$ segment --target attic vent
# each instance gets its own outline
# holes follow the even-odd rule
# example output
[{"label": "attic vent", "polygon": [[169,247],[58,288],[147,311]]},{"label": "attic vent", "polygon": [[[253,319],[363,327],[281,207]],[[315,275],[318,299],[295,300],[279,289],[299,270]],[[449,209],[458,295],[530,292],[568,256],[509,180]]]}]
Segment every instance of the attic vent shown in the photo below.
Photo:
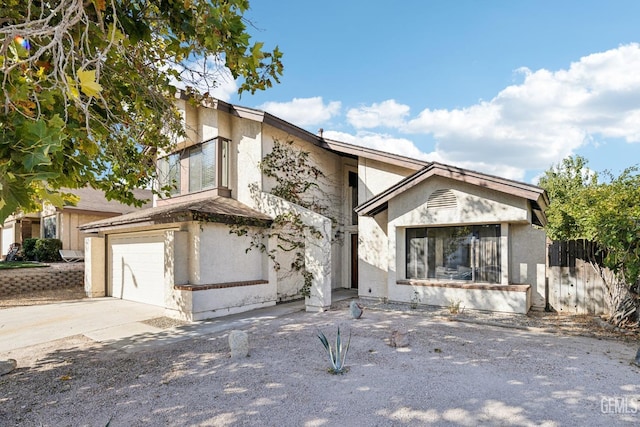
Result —
[{"label": "attic vent", "polygon": [[440,189],[442,190],[437,190],[430,195],[427,204],[427,209],[430,210],[453,209],[457,209],[457,201],[456,197],[453,192],[447,189]]}]

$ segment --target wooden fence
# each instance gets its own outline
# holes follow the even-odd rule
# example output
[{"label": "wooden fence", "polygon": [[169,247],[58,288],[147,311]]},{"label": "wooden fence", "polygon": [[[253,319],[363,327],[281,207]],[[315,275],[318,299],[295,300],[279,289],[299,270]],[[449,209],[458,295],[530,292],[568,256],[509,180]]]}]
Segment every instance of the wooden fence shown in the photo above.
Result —
[{"label": "wooden fence", "polygon": [[598,263],[602,264],[602,255],[594,243],[583,240],[573,241],[553,241],[548,244],[548,266],[547,270],[548,290],[548,301],[551,309],[558,312],[574,314],[587,314],[598,315],[610,312],[605,284],[598,272],[593,268],[589,260],[591,259]]}]

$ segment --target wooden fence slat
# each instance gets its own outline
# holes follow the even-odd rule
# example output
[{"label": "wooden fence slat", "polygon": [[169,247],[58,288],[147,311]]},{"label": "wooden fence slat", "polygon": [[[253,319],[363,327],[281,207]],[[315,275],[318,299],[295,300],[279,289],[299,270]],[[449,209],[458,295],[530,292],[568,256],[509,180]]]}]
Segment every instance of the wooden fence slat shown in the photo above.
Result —
[{"label": "wooden fence slat", "polygon": [[548,259],[549,267],[547,273],[549,292],[549,303],[555,311],[576,314],[590,314],[597,315],[607,313],[609,310],[606,299],[606,287],[602,279],[592,267],[589,260],[594,258],[594,254],[598,254],[594,261],[602,261],[602,255],[593,242],[582,240],[565,242],[553,241],[548,246]]}]

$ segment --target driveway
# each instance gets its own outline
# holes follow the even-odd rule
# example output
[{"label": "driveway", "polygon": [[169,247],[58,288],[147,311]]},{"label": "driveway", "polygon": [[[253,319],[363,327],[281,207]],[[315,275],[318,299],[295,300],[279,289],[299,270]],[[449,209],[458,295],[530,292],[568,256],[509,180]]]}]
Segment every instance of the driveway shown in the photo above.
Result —
[{"label": "driveway", "polygon": [[102,342],[119,339],[143,333],[159,331],[162,329],[141,322],[164,316],[164,308],[113,298],[97,298],[51,304],[16,307],[0,310],[0,354],[21,348],[79,335],[83,335],[93,340]]}]

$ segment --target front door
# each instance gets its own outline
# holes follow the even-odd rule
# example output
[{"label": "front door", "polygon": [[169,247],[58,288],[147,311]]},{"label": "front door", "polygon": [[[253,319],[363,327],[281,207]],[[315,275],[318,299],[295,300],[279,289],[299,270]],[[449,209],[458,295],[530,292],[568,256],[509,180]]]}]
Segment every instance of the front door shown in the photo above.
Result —
[{"label": "front door", "polygon": [[351,269],[351,288],[356,289],[358,288],[358,234],[351,234],[351,263],[350,261]]}]

